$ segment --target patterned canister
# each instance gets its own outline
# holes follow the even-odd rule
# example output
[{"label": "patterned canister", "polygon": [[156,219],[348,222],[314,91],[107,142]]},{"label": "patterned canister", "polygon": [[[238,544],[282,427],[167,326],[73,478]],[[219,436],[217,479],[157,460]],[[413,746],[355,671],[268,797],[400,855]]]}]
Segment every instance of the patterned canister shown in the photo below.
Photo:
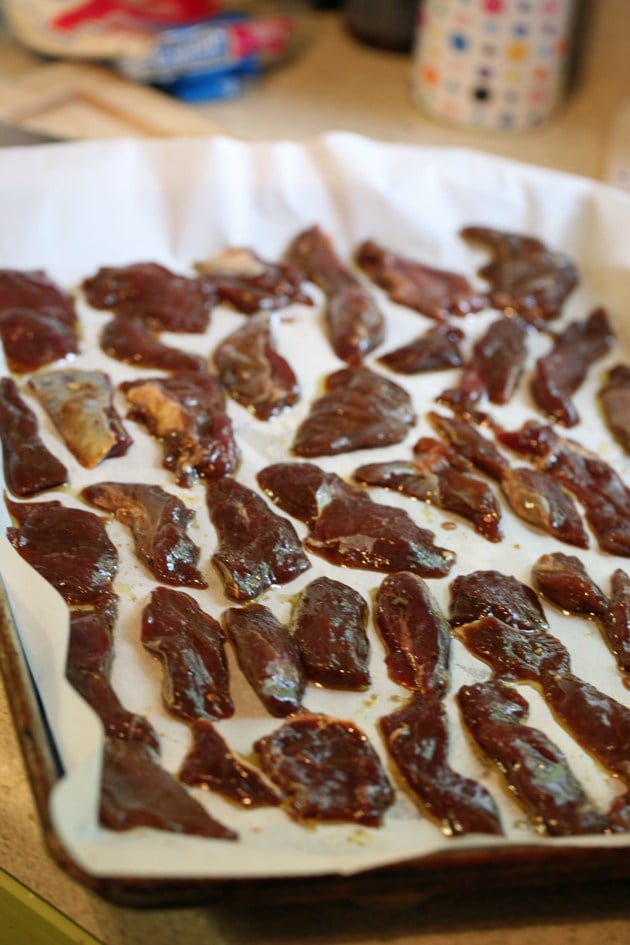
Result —
[{"label": "patterned canister", "polygon": [[416,102],[431,114],[456,123],[487,129],[528,129],[544,123],[565,96],[571,36],[576,0],[425,0],[420,4],[413,65],[413,92]]}]

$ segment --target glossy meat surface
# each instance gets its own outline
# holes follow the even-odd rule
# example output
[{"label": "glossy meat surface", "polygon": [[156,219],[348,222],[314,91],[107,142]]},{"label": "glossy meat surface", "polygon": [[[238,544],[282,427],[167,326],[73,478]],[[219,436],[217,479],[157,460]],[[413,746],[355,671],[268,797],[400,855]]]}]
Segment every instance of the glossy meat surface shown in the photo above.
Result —
[{"label": "glossy meat surface", "polygon": [[590,543],[579,512],[570,494],[549,473],[529,467],[518,467],[504,469],[501,479],[501,488],[512,509],[518,517],[542,530],[560,541],[581,548],[587,548]]},{"label": "glossy meat surface", "polygon": [[206,287],[215,294],[218,301],[231,305],[244,314],[251,315],[261,311],[277,310],[295,303],[311,305],[313,300],[301,289],[306,277],[299,267],[285,262],[270,262],[248,248],[233,247],[208,260],[197,263],[195,267]]},{"label": "glossy meat surface", "polygon": [[298,649],[306,678],[325,687],[355,690],[366,689],[370,683],[369,659],[370,655],[370,646],[367,632],[368,606],[361,594],[347,584],[327,577],[320,577],[309,583],[294,605],[290,627],[293,639]]},{"label": "glossy meat surface", "polygon": [[464,723],[479,746],[499,767],[511,788],[536,825],[552,836],[567,836],[577,834],[603,833],[607,825],[606,819],[592,804],[571,769],[564,753],[541,731],[525,724],[529,709],[527,702],[515,689],[498,681],[462,687],[458,693],[458,700]]},{"label": "glossy meat surface", "polygon": [[575,614],[596,615],[604,615],[608,607],[607,597],[588,574],[582,561],[576,555],[568,555],[561,552],[554,552],[540,556],[532,566],[532,575],[535,588],[545,597],[561,609]]},{"label": "glossy meat surface", "polygon": [[0,313],[13,309],[24,309],[51,315],[56,320],[72,328],[76,325],[77,319],[74,303],[70,295],[54,282],[43,269],[34,270],[0,269]]},{"label": "glossy meat surface", "polygon": [[78,353],[79,347],[75,326],[66,322],[57,313],[41,310],[22,308],[9,308],[0,311],[0,336],[9,368],[12,372],[21,374],[35,370]]},{"label": "glossy meat surface", "polygon": [[222,384],[228,395],[245,407],[251,410],[256,418],[264,421],[292,406],[300,399],[300,389],[296,375],[289,363],[278,351],[274,345],[269,317],[257,315],[252,318],[222,341],[214,350],[212,358]]},{"label": "glossy meat surface", "polygon": [[204,358],[166,344],[160,341],[158,335],[140,319],[126,319],[121,316],[108,321],[100,333],[100,345],[105,354],[115,360],[141,368],[148,368],[174,372],[194,372],[205,373],[206,363]]},{"label": "glossy meat surface", "polygon": [[391,299],[399,304],[415,309],[424,315],[436,319],[445,319],[452,315],[464,315],[481,310],[487,304],[485,296],[478,292],[464,276],[447,270],[429,266],[391,251],[372,240],[365,240],[358,248],[356,255],[357,264],[369,277],[388,293]]},{"label": "glossy meat surface", "polygon": [[201,280],[175,274],[165,267],[153,262],[140,262],[120,267],[102,267],[93,275],[83,280],[82,287],[87,301],[94,308],[113,311],[124,318],[138,319],[154,330],[174,332],[201,333],[205,331],[214,301],[214,294],[206,288]]},{"label": "glossy meat surface", "polygon": [[401,386],[366,367],[345,368],[326,377],[325,393],[312,403],[309,414],[297,429],[292,451],[300,456],[310,458],[333,455],[366,448],[377,448],[401,442],[415,422],[416,416],[410,396]]},{"label": "glossy meat surface", "polygon": [[611,579],[611,594],[606,611],[601,615],[601,623],[603,632],[621,671],[626,674],[626,683],[630,689],[630,577],[627,572],[622,569],[615,569]]},{"label": "glossy meat surface", "polygon": [[253,603],[243,607],[228,608],[223,615],[225,629],[236,654],[239,666],[254,691],[269,713],[275,717],[283,717],[300,710],[305,688],[305,678],[297,645],[288,631],[277,619],[269,608],[260,604]]},{"label": "glossy meat surface", "polygon": [[178,774],[179,780],[187,785],[204,788],[216,792],[246,808],[252,808],[264,806],[277,806],[280,802],[280,797],[260,771],[233,752],[226,741],[210,721],[200,718],[191,725],[192,745],[184,758]]},{"label": "glossy meat surface", "polygon": [[132,440],[125,428],[113,404],[113,389],[108,375],[103,372],[77,369],[66,369],[37,375],[30,380],[29,386],[45,409],[67,447],[84,467],[92,469],[108,458],[124,455],[132,444]]},{"label": "glossy meat surface", "polygon": [[276,515],[256,492],[233,479],[226,477],[207,483],[207,501],[210,518],[216,530],[219,544],[212,556],[212,562],[221,578],[226,596],[231,600],[240,602],[251,601],[273,585],[288,583],[309,568],[310,564],[294,526],[286,519]]},{"label": "glossy meat surface", "polygon": [[512,626],[492,616],[482,616],[475,620],[456,627],[455,634],[475,656],[487,663],[498,677],[540,683],[545,673],[567,673],[570,668],[570,656],[568,651],[557,638],[541,629],[525,629]]},{"label": "glossy meat surface", "polygon": [[226,414],[224,396],[218,380],[210,375],[200,375],[192,373],[162,378],[158,377],[123,383],[121,387],[130,405],[129,417],[145,425],[149,433],[161,441],[163,449],[163,466],[173,472],[178,485],[190,486],[199,478],[210,480],[235,472],[240,464],[240,450],[236,442],[231,421]]},{"label": "glossy meat surface", "polygon": [[296,715],[273,733],[258,740],[254,746],[265,772],[283,793],[288,812],[297,821],[343,821],[374,827],[381,825],[384,813],[394,800],[394,792],[377,754],[364,732],[351,722],[321,715]]},{"label": "glossy meat surface", "polygon": [[180,782],[161,766],[151,748],[138,742],[123,742],[117,739],[105,739],[100,802],[100,823],[106,828],[119,831],[145,827],[181,834],[188,834],[223,840],[236,840],[238,835],[210,816],[202,805],[191,796]]},{"label": "glossy meat surface", "polygon": [[461,342],[464,336],[461,330],[446,323],[437,325],[411,341],[380,356],[377,360],[394,372],[410,375],[455,368],[462,365]]},{"label": "glossy meat surface", "polygon": [[451,584],[450,618],[452,626],[457,627],[474,621],[481,617],[488,616],[494,617],[512,627],[524,630],[548,630],[548,624],[541,604],[535,592],[529,587],[514,577],[495,570],[479,570],[455,578]]},{"label": "glossy meat surface", "polygon": [[68,472],[63,463],[55,457],[45,445],[40,437],[37,417],[21,396],[18,387],[11,378],[3,377],[0,381],[0,441],[2,445],[2,453],[5,483],[10,492],[19,497],[28,498],[44,490],[63,485],[67,480]]},{"label": "glossy meat surface", "polygon": [[472,423],[461,417],[444,415],[435,411],[429,411],[427,417],[438,434],[457,451],[458,455],[468,460],[477,468],[495,480],[500,480],[504,470],[509,469],[509,461],[492,440],[487,437]]},{"label": "glossy meat surface", "polygon": [[130,529],[134,542],[136,554],[158,580],[170,585],[178,585],[192,587],[206,587],[207,583],[197,568],[201,550],[186,533],[187,526],[194,518],[194,513],[178,498],[157,485],[119,482],[101,482],[85,487],[81,494],[82,498],[97,508],[113,513],[116,519]]},{"label": "glossy meat surface", "polygon": [[493,798],[480,782],[462,775],[448,764],[449,736],[448,722],[441,700],[434,692],[413,696],[405,706],[381,718],[379,724],[386,746],[407,784],[417,797],[428,814],[435,819],[446,836],[459,836],[471,833],[502,834],[502,830],[499,812]]},{"label": "glossy meat surface", "polygon": [[225,637],[219,622],[203,611],[192,595],[171,588],[159,587],[153,590],[149,601],[143,610],[141,638],[144,646],[161,659],[164,669],[162,693],[164,702],[171,713],[187,721],[203,718],[213,720],[230,717],[234,711],[230,690],[229,670],[225,650]]},{"label": "glossy meat surface", "polygon": [[388,653],[385,658],[390,677],[400,685],[427,695],[433,694],[441,697],[445,694],[448,684],[452,632],[449,623],[441,612],[425,581],[415,574],[405,572],[387,576],[378,588],[375,603],[375,621]]},{"label": "glossy meat surface", "polygon": [[265,467],[258,472],[257,481],[264,492],[279,508],[308,525],[312,525],[324,507],[335,497],[353,496],[359,494],[356,489],[349,485],[337,474],[324,471],[319,465],[307,462],[279,462]]},{"label": "glossy meat surface", "polygon": [[114,579],[118,570],[118,551],[108,536],[102,519],[93,513],[82,509],[67,507],[56,501],[29,503],[7,502],[7,508],[19,525],[7,528],[7,537],[18,553],[38,571],[40,575],[57,589],[67,603],[80,605],[95,604],[103,595],[111,593]]},{"label": "glossy meat surface", "polygon": [[599,402],[605,423],[612,434],[627,454],[630,454],[630,365],[622,364],[617,364],[609,371],[605,381],[598,391]]}]

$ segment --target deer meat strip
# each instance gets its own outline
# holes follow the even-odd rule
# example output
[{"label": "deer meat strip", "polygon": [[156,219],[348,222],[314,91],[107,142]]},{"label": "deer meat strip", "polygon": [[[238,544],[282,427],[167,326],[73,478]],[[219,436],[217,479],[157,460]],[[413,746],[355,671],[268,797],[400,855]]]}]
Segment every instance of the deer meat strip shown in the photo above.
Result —
[{"label": "deer meat strip", "polygon": [[170,585],[178,585],[192,587],[206,587],[207,583],[197,569],[200,554],[200,550],[185,532],[195,514],[182,501],[159,486],[139,483],[104,482],[85,487],[81,493],[82,498],[94,506],[114,514],[115,519],[130,529],[134,542],[136,554],[158,580]]},{"label": "deer meat strip", "polygon": [[39,374],[30,380],[29,385],[49,416],[66,445],[82,466],[91,470],[107,458],[125,455],[132,443],[132,439],[125,429],[113,404],[113,390],[108,375],[100,371],[90,371],[78,369],[66,369]]},{"label": "deer meat strip", "polygon": [[604,420],[611,433],[626,453],[630,455],[630,365],[618,364],[610,370],[604,383],[598,392],[598,397]]},{"label": "deer meat strip", "polygon": [[503,472],[500,483],[502,491],[515,514],[524,521],[541,529],[559,541],[582,548],[588,548],[590,543],[579,512],[571,496],[564,487],[547,472],[527,467],[506,468]]},{"label": "deer meat strip", "polygon": [[0,440],[2,447],[4,474],[6,485],[10,492],[19,497],[30,497],[39,492],[62,485],[67,481],[68,473],[66,467],[47,448],[40,437],[37,417],[21,396],[15,382],[9,377],[0,378]]},{"label": "deer meat strip", "polygon": [[301,289],[306,276],[299,267],[286,262],[274,263],[265,260],[248,248],[233,247],[208,260],[197,263],[195,268],[202,278],[204,285],[214,292],[218,301],[229,304],[244,314],[251,315],[264,310],[277,310],[295,303],[312,305],[312,299]]},{"label": "deer meat strip", "polygon": [[290,627],[293,638],[297,646],[307,679],[326,687],[353,690],[367,689],[370,683],[369,661],[370,647],[367,634],[368,606],[366,601],[356,590],[341,582],[327,577],[322,577],[314,580],[305,588],[294,606]]},{"label": "deer meat strip", "polygon": [[287,721],[275,732],[258,740],[254,745],[264,771],[283,793],[289,814],[298,821],[344,821],[372,827],[380,826],[384,813],[394,800],[394,792],[377,754],[364,732],[352,722],[315,714],[297,716]]},{"label": "deer meat strip", "polygon": [[607,819],[592,804],[571,769],[564,753],[541,731],[525,724],[529,708],[525,699],[513,688],[499,681],[461,687],[457,696],[464,723],[479,746],[498,766],[510,787],[537,827],[552,836],[601,833],[607,829]]},{"label": "deer meat strip", "polygon": [[435,325],[423,334],[415,338],[410,342],[388,352],[376,359],[381,363],[396,373],[411,375],[460,367],[464,361],[461,352],[461,343],[465,334],[459,329],[446,323]]},{"label": "deer meat strip", "polygon": [[7,537],[18,553],[39,572],[42,577],[55,587],[68,604],[87,605],[96,603],[106,594],[111,593],[114,579],[118,570],[118,552],[108,536],[102,518],[85,510],[67,507],[56,501],[33,503],[18,503],[7,500],[7,508],[19,526],[7,528]]},{"label": "deer meat strip", "polygon": [[163,466],[173,472],[179,485],[190,486],[199,478],[210,480],[234,473],[240,463],[240,451],[236,442],[230,418],[226,415],[224,395],[218,379],[209,375],[179,374],[163,378],[153,378],[123,383],[121,387],[130,405],[129,418],[144,424],[150,433],[161,441],[163,449]]},{"label": "deer meat strip", "polygon": [[326,320],[332,348],[340,359],[350,364],[358,364],[368,354],[383,342],[385,331],[384,318],[372,294],[353,271],[344,264],[336,253],[330,238],[316,225],[297,235],[287,251],[287,259],[303,270],[308,279],[320,287],[326,297]]},{"label": "deer meat strip", "polygon": [[474,655],[488,664],[499,677],[530,682],[541,682],[544,672],[568,672],[570,668],[570,656],[568,650],[552,635],[541,629],[526,630],[512,626],[492,616],[483,616],[471,622],[457,626],[454,631],[455,635]]},{"label": "deer meat strip", "polygon": [[344,368],[326,377],[326,392],[312,404],[310,412],[298,428],[292,449],[298,456],[309,457],[328,456],[362,449],[377,448],[401,442],[417,420],[410,395],[399,385],[366,367]]},{"label": "deer meat strip", "polygon": [[212,561],[222,579],[226,595],[233,601],[251,601],[273,585],[288,583],[310,567],[310,562],[303,549],[299,536],[290,522],[271,511],[263,499],[253,490],[231,478],[224,477],[207,484],[207,501],[210,517],[218,535],[219,546],[212,556]]},{"label": "deer meat strip", "polygon": [[480,782],[462,775],[450,767],[448,760],[449,742],[448,723],[442,702],[436,693],[415,694],[405,706],[380,719],[379,724],[386,746],[406,782],[429,815],[436,820],[446,836],[459,836],[470,833],[503,834],[500,816],[493,798]]},{"label": "deer meat strip", "polygon": [[56,313],[22,308],[13,308],[0,311],[0,336],[9,369],[16,374],[25,374],[80,352],[75,327],[66,323]]},{"label": "deer meat strip", "polygon": [[100,333],[100,347],[112,359],[138,367],[162,370],[175,373],[182,372],[194,372],[205,373],[207,367],[205,358],[162,343],[155,332],[139,319],[128,319],[117,317],[108,322]]},{"label": "deer meat strip", "polygon": [[171,713],[187,721],[203,718],[213,720],[231,717],[234,711],[229,689],[229,672],[225,649],[225,636],[219,623],[201,609],[195,599],[187,593],[170,588],[158,587],[153,590],[149,601],[143,610],[141,638],[145,648],[160,657],[165,671],[162,692],[165,704]]},{"label": "deer meat strip", "polygon": [[222,341],[214,350],[212,358],[222,384],[228,394],[241,405],[251,410],[256,418],[265,421],[298,402],[300,390],[296,375],[290,365],[274,346],[269,316],[259,315],[252,318]]},{"label": "deer meat strip", "polygon": [[535,630],[548,631],[548,625],[543,609],[535,592],[530,588],[511,575],[506,575],[494,570],[481,570],[456,577],[451,584],[450,622],[454,628],[474,621],[481,617],[488,616],[494,617],[510,626],[524,630]]},{"label": "deer meat strip", "polygon": [[440,698],[445,694],[448,684],[452,632],[448,622],[441,612],[425,582],[415,574],[404,572],[387,576],[378,588],[375,605],[375,620],[387,650],[386,661],[390,677],[398,684],[425,694],[437,694]]},{"label": "deer meat strip", "polygon": [[274,503],[284,511],[308,525],[312,525],[323,508],[334,498],[361,494],[335,473],[326,472],[314,463],[300,462],[280,462],[265,467],[258,472],[257,481],[263,491]]}]

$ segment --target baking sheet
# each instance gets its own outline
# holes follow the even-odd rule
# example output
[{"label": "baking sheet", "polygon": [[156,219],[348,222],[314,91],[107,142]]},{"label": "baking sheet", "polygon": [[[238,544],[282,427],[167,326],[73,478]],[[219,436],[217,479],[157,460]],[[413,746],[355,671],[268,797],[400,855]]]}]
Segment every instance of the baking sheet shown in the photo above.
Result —
[{"label": "baking sheet", "polygon": [[[133,140],[55,145],[0,153],[0,196],[4,224],[0,238],[2,265],[43,269],[69,290],[101,266],[153,260],[185,274],[193,263],[233,245],[247,245],[270,260],[281,256],[289,240],[302,228],[318,222],[348,259],[360,240],[370,237],[397,251],[472,277],[482,257],[456,235],[462,225],[476,223],[533,234],[574,257],[583,280],[565,307],[564,321],[584,317],[596,303],[608,306],[620,346],[596,366],[575,399],[583,421],[569,434],[609,460],[629,480],[630,462],[602,428],[592,397],[607,366],[630,355],[630,328],[624,318],[630,293],[630,197],[604,185],[466,151],[387,145],[337,133],[304,144],[276,143],[244,144],[223,138],[146,142]],[[486,678],[489,670],[454,642],[448,709],[452,722],[452,766],[484,781],[500,804],[506,837],[446,839],[403,789],[378,830],[345,825],[298,826],[280,810],[240,811],[214,794],[193,791],[214,816],[241,834],[236,844],[141,829],[121,834],[100,829],[96,816],[100,755],[100,724],[63,679],[68,617],[62,600],[2,541],[0,564],[25,649],[65,771],[50,797],[56,833],[77,864],[92,875],[215,879],[350,874],[451,849],[504,849],[509,846],[625,847],[629,836],[545,840],[536,833],[494,773],[472,751],[459,726],[452,696],[463,682]],[[175,773],[190,743],[187,727],[163,711],[160,696],[161,668],[139,645],[140,613],[154,582],[134,560],[128,533],[113,521],[107,529],[121,551],[122,565],[117,585],[120,607],[112,681],[126,707],[148,715],[161,737],[163,765]],[[291,412],[263,425],[233,402],[228,406],[244,456],[238,479],[254,487],[257,469],[286,457],[295,427],[306,414],[324,375],[342,366],[325,340],[319,307],[294,306],[276,316],[275,341],[299,374],[303,399]],[[373,491],[374,499],[406,508],[420,524],[435,531],[437,543],[457,551],[458,563],[448,579],[427,582],[445,611],[451,577],[481,568],[496,568],[528,582],[532,563],[547,550],[572,551],[504,513],[506,537],[498,546],[486,542],[453,517],[390,492]],[[55,495],[72,506],[86,482],[126,478],[159,483],[189,501],[197,516],[189,534],[201,545],[208,591],[190,592],[215,617],[229,604],[208,561],[216,541],[206,513],[202,487],[180,490],[160,464],[160,449],[140,427],[127,423],[136,443],[129,453],[88,473],[67,452],[37,404],[28,398],[40,419],[43,438],[69,467],[71,488]],[[336,693],[308,686],[305,707],[357,720],[391,770],[374,723],[409,696],[387,678],[378,636],[371,626],[373,686],[368,693]],[[594,625],[547,610],[552,632],[571,650],[573,671],[627,705],[628,694]],[[457,372],[401,380],[413,394],[420,421],[404,443],[383,451],[365,451],[322,460],[320,465],[348,476],[362,461],[409,457],[412,444],[429,429],[424,416],[436,393],[456,380]],[[603,771],[561,730],[534,691],[527,688],[531,724],[541,727],[561,745],[590,796],[605,809],[623,786]],[[216,725],[234,749],[249,755],[254,740],[282,723],[266,715],[232,663],[236,715]],[[312,568],[295,581],[261,598],[283,620],[296,593],[320,573],[346,580],[370,599],[384,575],[337,569],[311,556]],[[107,316],[90,310],[79,295],[77,305],[84,327],[83,352],[75,361],[78,366],[105,367],[114,383],[142,373],[101,356],[96,341]],[[387,316],[388,336],[382,352],[409,341],[431,322],[389,302],[375,289]],[[242,323],[243,315],[220,308],[205,336],[174,336],[169,340],[189,350],[211,352],[218,340]],[[593,578],[606,590],[611,573],[626,561],[593,550],[580,554]],[[524,386],[522,396],[495,413],[509,426],[516,426],[532,412]],[[460,322],[471,343],[494,315],[488,311]],[[531,360],[548,344],[538,337],[532,347]],[[9,522],[2,508],[2,532]]]}]

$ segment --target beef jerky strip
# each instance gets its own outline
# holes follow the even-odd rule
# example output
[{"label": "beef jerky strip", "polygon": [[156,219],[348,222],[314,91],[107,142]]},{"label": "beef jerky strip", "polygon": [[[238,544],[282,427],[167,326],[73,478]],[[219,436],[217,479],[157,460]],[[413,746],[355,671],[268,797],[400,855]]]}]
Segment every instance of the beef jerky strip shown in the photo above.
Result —
[{"label": "beef jerky strip", "polygon": [[368,606],[364,598],[353,588],[339,581],[326,577],[320,577],[309,583],[294,605],[290,626],[292,637],[297,647],[306,678],[325,687],[354,690],[366,689],[370,683],[369,661],[370,647],[367,634]]},{"label": "beef jerky strip", "polygon": [[68,324],[55,313],[25,308],[8,308],[0,311],[0,335],[9,369],[16,374],[22,374],[33,371],[79,353],[79,345],[75,327]]},{"label": "beef jerky strip", "polygon": [[288,583],[311,566],[294,527],[288,520],[276,515],[256,492],[233,479],[225,477],[207,484],[207,501],[210,517],[218,535],[219,546],[212,556],[212,561],[222,579],[226,595],[232,600],[240,602],[252,600],[273,585]]},{"label": "beef jerky strip", "polygon": [[514,689],[499,680],[461,687],[457,696],[464,723],[479,746],[498,765],[510,787],[537,827],[552,836],[566,836],[604,832],[608,821],[592,804],[573,773],[563,752],[541,731],[525,724],[528,712],[528,702]]},{"label": "beef jerky strip", "polygon": [[44,270],[32,270],[0,269],[0,314],[12,309],[24,309],[49,315],[59,322],[75,329],[78,321],[74,303],[70,295],[57,285]]},{"label": "beef jerky strip", "polygon": [[172,372],[195,372],[204,373],[206,369],[206,360],[202,357],[162,343],[155,332],[139,319],[128,319],[117,317],[108,322],[102,330],[99,339],[102,350],[112,359],[141,368],[157,369]]},{"label": "beef jerky strip", "polygon": [[240,668],[254,691],[269,713],[276,717],[283,717],[300,710],[305,687],[305,677],[297,645],[287,630],[278,620],[270,609],[263,605],[254,603],[243,607],[228,608],[223,615],[223,623],[229,639],[235,651]]},{"label": "beef jerky strip", "polygon": [[83,281],[82,288],[88,303],[94,308],[113,311],[123,318],[142,320],[151,330],[190,333],[203,333],[208,325],[211,310],[215,300],[214,292],[199,279],[178,275],[161,265],[151,262],[141,262],[119,267],[102,267],[93,275]]},{"label": "beef jerky strip", "polygon": [[297,235],[287,250],[287,259],[301,268],[309,279],[321,288],[326,297],[325,315],[332,348],[340,359],[350,364],[357,364],[384,341],[385,329],[384,318],[371,293],[354,272],[347,267],[338,256],[329,237],[317,225]]},{"label": "beef jerky strip", "polygon": [[461,343],[465,335],[460,329],[445,323],[436,325],[411,341],[380,356],[377,360],[391,370],[400,374],[411,375],[460,367],[463,362]]},{"label": "beef jerky strip", "polygon": [[123,831],[139,827],[146,827],[178,834],[188,834],[221,840],[237,840],[237,834],[210,816],[202,805],[192,797],[181,783],[160,765],[152,749],[138,742],[123,742],[117,739],[105,739],[99,813],[101,825],[111,830]]},{"label": "beef jerky strip", "polygon": [[219,622],[203,611],[193,597],[184,592],[164,587],[153,589],[149,602],[143,609],[141,639],[145,648],[159,657],[165,668],[162,691],[164,703],[170,712],[186,721],[195,721],[198,717],[213,720],[231,717],[234,710],[229,688],[229,672],[225,649],[225,637]]},{"label": "beef jerky strip", "polygon": [[75,369],[65,369],[37,375],[30,380],[29,385],[49,416],[66,445],[82,466],[91,470],[107,458],[125,455],[133,441],[123,425],[113,403],[113,392],[110,379],[104,372]]},{"label": "beef jerky strip", "polygon": [[614,437],[626,453],[630,455],[630,365],[617,364],[609,371],[605,381],[598,392],[599,402],[606,425]]},{"label": "beef jerky strip", "polygon": [[390,677],[400,685],[427,695],[436,695],[441,698],[445,693],[448,685],[449,665],[452,632],[448,622],[441,612],[426,583],[415,574],[404,572],[387,576],[378,588],[375,604],[375,620],[387,651],[386,662]]},{"label": "beef jerky strip", "polygon": [[85,510],[67,507],[56,501],[32,503],[18,503],[7,500],[7,508],[19,525],[7,528],[7,537],[19,554],[38,571],[41,576],[56,588],[68,604],[87,605],[96,603],[105,595],[111,593],[114,579],[118,570],[118,552],[108,536],[102,518]]},{"label": "beef jerky strip", "polygon": [[565,300],[579,282],[578,273],[572,260],[564,254],[549,249],[542,241],[530,236],[507,232],[489,227],[471,225],[463,228],[460,233],[463,238],[474,243],[480,243],[492,253],[492,260],[479,269],[478,274],[489,282],[489,295],[491,304],[509,314],[516,313],[533,323],[550,321],[560,315]]},{"label": "beef jerky strip", "polygon": [[446,836],[459,836],[471,833],[502,834],[500,816],[493,798],[481,783],[454,770],[448,763],[449,739],[448,723],[442,702],[436,693],[415,694],[405,706],[379,719],[379,726],[387,748],[406,782],[429,815],[435,819]]},{"label": "beef jerky strip", "polygon": [[296,403],[301,395],[296,375],[288,362],[274,346],[269,316],[256,315],[222,341],[214,350],[212,358],[222,384],[229,396],[251,411],[258,420],[267,420]]},{"label": "beef jerky strip", "polygon": [[552,349],[536,361],[535,373],[532,383],[532,394],[539,408],[556,421],[568,427],[577,425],[579,416],[571,397],[583,383],[589,368],[595,361],[601,359],[610,349],[616,340],[604,308],[596,308],[584,321],[573,321],[555,339]]},{"label": "beef jerky strip", "polygon": [[71,684],[94,710],[103,723],[106,735],[115,738],[140,741],[159,749],[159,739],[153,727],[146,718],[125,708],[111,685],[110,677],[113,658],[113,630],[117,614],[117,597],[108,594],[97,608],[73,610],[70,615],[70,629],[65,674]]},{"label": "beef jerky strip", "polygon": [[39,492],[62,485],[67,481],[68,475],[66,467],[47,448],[40,437],[37,417],[21,396],[16,384],[11,378],[3,377],[0,381],[0,441],[2,445],[2,452],[5,483],[10,492],[17,496],[29,498]]},{"label": "beef jerky strip", "polygon": [[229,304],[244,314],[251,315],[264,310],[277,310],[295,303],[313,305],[312,299],[301,289],[306,276],[298,266],[284,262],[276,263],[265,260],[249,248],[233,247],[214,257],[196,264],[195,268],[202,278],[204,285],[214,292],[218,301]]},{"label": "beef jerky strip", "polygon": [[236,472],[240,462],[240,451],[235,439],[231,421],[226,413],[224,396],[218,379],[208,375],[180,374],[162,378],[157,377],[123,383],[121,387],[130,405],[129,417],[144,424],[150,433],[161,441],[163,449],[163,466],[173,472],[179,485],[190,486],[200,477],[209,480]]},{"label": "beef jerky strip", "polygon": [[259,770],[234,753],[212,722],[205,719],[198,719],[191,725],[191,730],[193,742],[183,761],[178,773],[179,780],[185,784],[214,791],[246,808],[253,808],[278,805],[281,799],[278,793],[264,777]]},{"label": "beef jerky strip", "polygon": [[377,754],[364,732],[352,722],[315,714],[297,716],[287,721],[276,731],[258,740],[254,745],[264,771],[283,793],[289,814],[298,821],[341,821],[376,827],[381,825],[384,813],[394,800],[394,792]]},{"label": "beef jerky strip", "polygon": [[297,455],[309,458],[339,454],[361,449],[377,448],[401,442],[415,423],[416,417],[410,396],[401,386],[366,367],[344,368],[326,377],[326,392],[312,404],[309,414],[297,429],[292,449]]},{"label": "beef jerky strip", "polygon": [[90,485],[82,490],[81,497],[95,507],[113,513],[117,520],[130,529],[134,542],[136,554],[158,580],[170,585],[193,587],[206,587],[207,583],[197,568],[200,555],[200,550],[185,532],[195,514],[178,498],[157,485],[138,483],[103,482]]},{"label": "beef jerky strip", "polygon": [[371,240],[365,240],[358,248],[356,255],[357,264],[369,277],[385,290],[393,301],[414,309],[431,318],[445,319],[452,315],[462,316],[483,309],[487,303],[486,297],[477,291],[465,277],[450,271],[429,266],[395,253]]},{"label": "beef jerky strip", "polygon": [[313,463],[301,462],[279,462],[265,467],[257,473],[257,481],[264,493],[281,509],[309,526],[313,524],[321,511],[334,497],[353,496],[362,494],[357,489],[348,484],[337,474],[324,471],[321,467]]},{"label": "beef jerky strip", "polygon": [[539,630],[544,632],[548,631],[548,623],[538,596],[532,589],[511,575],[505,575],[495,570],[479,570],[455,578],[451,584],[450,619],[452,626],[456,627],[470,623],[484,616],[491,616],[513,627],[527,631]]}]

